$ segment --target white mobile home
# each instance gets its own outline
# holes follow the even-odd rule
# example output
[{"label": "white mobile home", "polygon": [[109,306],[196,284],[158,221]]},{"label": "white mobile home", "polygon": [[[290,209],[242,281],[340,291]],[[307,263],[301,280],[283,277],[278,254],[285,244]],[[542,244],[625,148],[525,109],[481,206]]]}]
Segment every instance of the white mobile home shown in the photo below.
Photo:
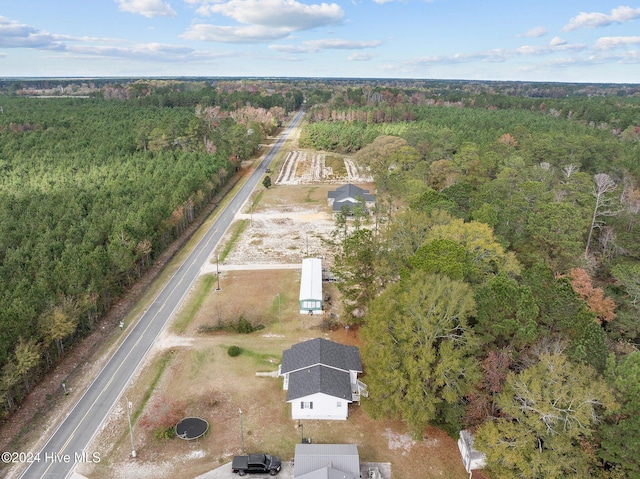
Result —
[{"label": "white mobile home", "polygon": [[322,264],[320,258],[305,258],[302,262],[302,268],[300,289],[299,304],[300,314],[311,314],[322,313],[323,309],[322,282]]}]

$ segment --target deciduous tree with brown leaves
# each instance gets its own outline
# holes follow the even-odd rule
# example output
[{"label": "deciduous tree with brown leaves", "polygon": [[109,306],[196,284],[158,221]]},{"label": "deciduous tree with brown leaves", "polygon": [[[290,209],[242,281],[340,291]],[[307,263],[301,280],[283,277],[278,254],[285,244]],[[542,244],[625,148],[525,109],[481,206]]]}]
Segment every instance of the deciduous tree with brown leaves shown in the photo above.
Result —
[{"label": "deciduous tree with brown leaves", "polygon": [[590,310],[596,314],[599,323],[612,321],[616,316],[615,309],[616,305],[612,298],[605,296],[603,290],[593,286],[592,281],[588,273],[583,268],[574,268],[569,271],[568,277],[573,289],[581,298],[585,300]]}]

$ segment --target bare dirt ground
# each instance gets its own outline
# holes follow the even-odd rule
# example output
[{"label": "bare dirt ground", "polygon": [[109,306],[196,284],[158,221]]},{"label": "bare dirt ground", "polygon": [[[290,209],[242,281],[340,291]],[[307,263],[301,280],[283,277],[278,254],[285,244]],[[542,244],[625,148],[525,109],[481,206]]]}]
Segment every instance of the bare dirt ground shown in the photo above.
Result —
[{"label": "bare dirt ground", "polygon": [[340,183],[372,183],[373,179],[370,173],[364,168],[360,167],[351,159],[346,157],[339,160],[343,162],[345,172],[339,171],[334,171],[333,167],[326,165],[326,154],[319,152],[310,152],[294,150],[289,152],[286,157],[275,182],[277,185],[294,184],[312,184],[321,182]]},{"label": "bare dirt ground", "polygon": [[330,258],[327,242],[334,227],[331,210],[327,203],[327,193],[330,188],[324,184],[316,186],[275,186],[264,192],[260,201],[251,212],[246,211],[250,206],[246,204],[243,213],[237,216],[237,220],[248,220],[247,227],[224,262],[230,265],[272,264],[274,265],[294,263],[299,265],[304,257],[309,256]]}]

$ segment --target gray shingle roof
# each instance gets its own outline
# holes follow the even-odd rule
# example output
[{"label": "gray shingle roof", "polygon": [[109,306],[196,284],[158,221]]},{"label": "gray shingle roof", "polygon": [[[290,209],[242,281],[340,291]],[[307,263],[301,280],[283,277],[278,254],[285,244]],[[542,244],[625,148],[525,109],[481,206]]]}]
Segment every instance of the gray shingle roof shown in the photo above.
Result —
[{"label": "gray shingle roof", "polygon": [[366,190],[352,184],[348,184],[339,187],[335,190],[328,192],[328,198],[333,198],[339,201],[338,199],[350,197],[355,198],[360,195],[365,201],[374,201],[375,197]]},{"label": "gray shingle roof", "polygon": [[318,393],[323,393],[335,397],[352,401],[352,395],[350,377],[350,373],[319,365],[289,373],[289,384],[287,396],[287,401],[290,401]]},{"label": "gray shingle roof", "polygon": [[281,368],[281,374],[288,373],[320,364],[345,371],[355,371],[362,372],[362,365],[360,355],[357,347],[344,345],[321,338],[314,339],[293,345],[290,349],[284,351]]}]

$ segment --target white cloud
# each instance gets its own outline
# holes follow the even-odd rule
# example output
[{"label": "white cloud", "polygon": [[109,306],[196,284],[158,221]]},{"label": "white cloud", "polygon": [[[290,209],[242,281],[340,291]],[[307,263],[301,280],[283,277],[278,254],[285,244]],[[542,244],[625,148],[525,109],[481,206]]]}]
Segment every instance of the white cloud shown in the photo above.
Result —
[{"label": "white cloud", "polygon": [[177,59],[182,59],[192,54],[194,50],[190,48],[173,45],[156,43],[151,43],[147,44],[140,44],[129,47],[121,47],[89,45],[68,46],[67,51],[71,53],[103,57],[124,57],[129,59],[144,60],[151,60],[174,61]]},{"label": "white cloud", "polygon": [[347,57],[348,62],[349,61],[367,61],[371,60],[374,56],[373,54],[361,52],[355,52]]},{"label": "white cloud", "polygon": [[296,31],[306,30],[329,25],[335,25],[341,23],[344,16],[344,13],[340,6],[334,3],[330,4],[326,3],[307,5],[294,0],[231,0],[225,3],[202,6],[198,11],[209,14],[216,13],[232,18],[240,23],[259,25],[267,27],[286,28]]},{"label": "white cloud", "polygon": [[119,6],[119,10],[130,13],[140,14],[148,18],[159,17],[161,16],[174,17],[178,14],[171,8],[170,4],[166,3],[161,0],[116,0]]},{"label": "white cloud", "polygon": [[568,42],[560,37],[556,36],[550,41],[549,45],[553,46],[557,46],[566,45],[567,43]]},{"label": "white cloud", "polygon": [[198,11],[202,15],[220,14],[236,21],[242,25],[225,26],[199,23],[192,25],[181,37],[192,40],[211,41],[230,43],[254,43],[267,42],[287,37],[292,33],[341,23],[344,16],[343,10],[335,3],[330,4],[326,3],[307,5],[294,0],[231,0],[225,3],[214,3],[203,0],[187,0],[193,4],[202,4]]},{"label": "white cloud", "polygon": [[181,37],[189,40],[212,41],[227,43],[261,43],[273,41],[287,37],[293,31],[289,28],[271,28],[258,25],[238,26],[219,26],[207,24],[195,24],[190,27]]},{"label": "white cloud", "polygon": [[300,45],[271,45],[269,48],[276,51],[290,53],[314,53],[328,49],[343,49],[352,50],[374,48],[379,46],[383,43],[380,41],[354,41],[338,39],[324,39],[322,40],[303,41]]},{"label": "white cloud", "polygon": [[543,36],[547,34],[547,30],[546,28],[542,26],[537,26],[539,27],[535,27],[528,30],[524,33],[516,36],[520,37],[530,37],[534,38]]},{"label": "white cloud", "polygon": [[586,50],[586,46],[582,44],[569,44],[559,37],[555,37],[547,45],[525,45],[512,49],[495,49],[483,51],[458,53],[451,55],[439,55],[416,58],[403,63],[401,68],[420,66],[429,66],[441,64],[456,64],[478,62],[497,63],[506,62],[514,57],[540,56],[556,54],[566,52],[570,52],[574,53]]},{"label": "white cloud", "polygon": [[84,57],[116,57],[137,60],[146,60],[168,62],[183,61],[188,59],[197,60],[201,57],[212,58],[219,53],[196,52],[191,48],[176,45],[157,43],[136,44],[129,46],[113,46],[119,44],[123,44],[124,40],[104,38],[78,37],[53,34],[39,30],[34,27],[0,16],[0,48],[25,48],[48,51],[57,51],[66,58],[75,56]]},{"label": "white cloud", "polygon": [[582,28],[594,28],[607,26],[616,23],[625,23],[635,19],[640,18],[640,8],[633,8],[626,6],[622,6],[613,9],[609,15],[604,13],[594,12],[587,13],[583,12],[571,19],[568,24],[563,27],[563,31],[571,31]]},{"label": "white cloud", "polygon": [[28,25],[19,23],[4,17],[0,16],[0,48],[27,48],[50,49],[59,49],[64,47],[63,43],[59,41],[60,38],[47,32],[42,31]]},{"label": "white cloud", "polygon": [[599,50],[609,50],[621,47],[632,45],[640,45],[640,36],[617,36],[615,37],[602,37],[597,40],[594,45],[594,49]]}]

